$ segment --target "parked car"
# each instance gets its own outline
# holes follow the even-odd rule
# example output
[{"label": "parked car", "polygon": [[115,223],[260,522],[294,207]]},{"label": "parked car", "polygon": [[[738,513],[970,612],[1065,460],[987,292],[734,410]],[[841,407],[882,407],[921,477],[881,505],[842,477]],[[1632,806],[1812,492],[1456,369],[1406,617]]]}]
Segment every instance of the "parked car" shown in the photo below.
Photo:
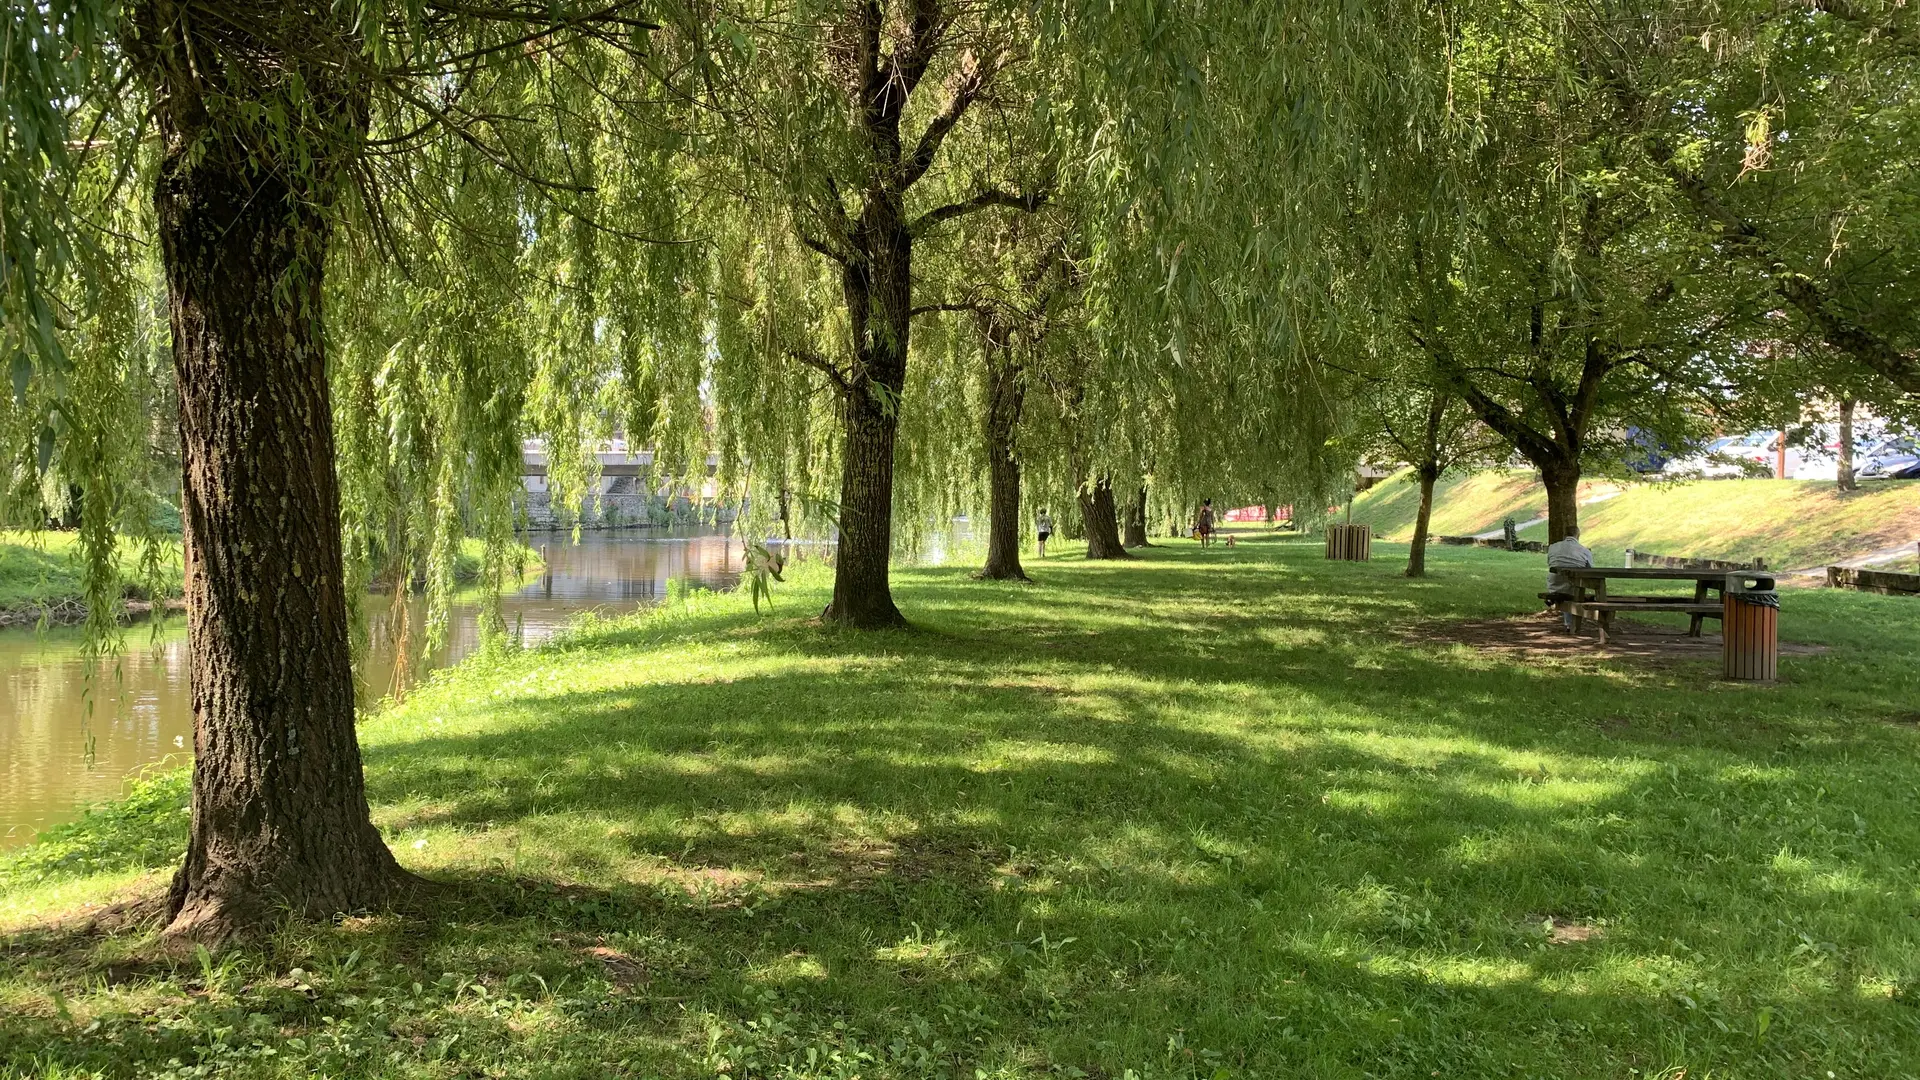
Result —
[{"label": "parked car", "polygon": [[1731,437],[1720,437],[1708,443],[1697,453],[1669,459],[1661,470],[1661,475],[1676,478],[1691,478],[1700,479],[1739,475],[1739,470],[1731,461],[1720,456],[1720,452],[1735,440]]},{"label": "parked car", "polygon": [[1884,440],[1870,450],[1856,468],[1856,477],[1861,480],[1906,479],[1920,479],[1920,449],[1911,437],[1896,437]]},{"label": "parked car", "polygon": [[[1791,473],[1794,479],[1821,481],[1837,481],[1839,441],[1837,425],[1830,424],[1815,425],[1810,440],[1812,444],[1805,449],[1803,464]],[[1878,424],[1866,431],[1857,428],[1854,443],[1854,467],[1857,474],[1879,445],[1888,440]]]},{"label": "parked car", "polygon": [[1662,472],[1664,476],[1686,479],[1711,479],[1767,476],[1772,474],[1777,432],[1761,431],[1716,439],[1703,448],[1700,453],[1668,462]]}]

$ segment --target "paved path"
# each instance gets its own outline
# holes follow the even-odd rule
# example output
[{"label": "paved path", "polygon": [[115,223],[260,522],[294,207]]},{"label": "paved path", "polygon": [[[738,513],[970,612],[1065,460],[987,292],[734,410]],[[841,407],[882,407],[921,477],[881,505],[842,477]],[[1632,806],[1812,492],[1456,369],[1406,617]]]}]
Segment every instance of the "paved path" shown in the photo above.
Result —
[{"label": "paved path", "polygon": [[1920,553],[1920,545],[1912,542],[1878,550],[1852,559],[1789,571],[1786,573],[1795,575],[1825,577],[1826,565],[1835,565],[1848,568],[1863,568],[1893,562]]}]

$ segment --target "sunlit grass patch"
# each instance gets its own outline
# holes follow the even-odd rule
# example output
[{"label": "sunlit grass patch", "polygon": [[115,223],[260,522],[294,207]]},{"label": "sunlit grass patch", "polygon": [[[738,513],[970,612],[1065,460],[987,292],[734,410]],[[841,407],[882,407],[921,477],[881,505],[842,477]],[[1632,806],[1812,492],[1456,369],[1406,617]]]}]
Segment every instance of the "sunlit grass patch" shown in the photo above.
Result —
[{"label": "sunlit grass patch", "polygon": [[1787,598],[1784,632],[1832,651],[1794,660],[1787,685],[1733,691],[1692,670],[1649,672],[1615,660],[1551,665],[1408,638],[1406,628],[1531,610],[1538,566],[1499,552],[1436,549],[1428,583],[1401,579],[1387,544],[1374,564],[1326,564],[1315,545],[1254,539],[1226,552],[1172,541],[1123,566],[1048,559],[1023,588],[972,583],[959,565],[896,575],[912,630],[862,636],[816,626],[826,573],[801,566],[764,616],[739,597],[702,595],[650,614],[585,626],[546,649],[478,657],[361,725],[375,816],[402,862],[446,887],[429,907],[288,930],[265,949],[158,961],[139,927],[91,937],[43,928],[87,899],[160,889],[183,823],[135,802],[84,821],[55,847],[9,855],[0,880],[0,1070],[233,1076],[1104,1077],[1433,1076],[1899,1076],[1920,1058],[1920,930],[1920,830],[1911,811],[1920,729],[1891,720],[1920,699],[1920,619],[1890,598],[1811,593]]}]

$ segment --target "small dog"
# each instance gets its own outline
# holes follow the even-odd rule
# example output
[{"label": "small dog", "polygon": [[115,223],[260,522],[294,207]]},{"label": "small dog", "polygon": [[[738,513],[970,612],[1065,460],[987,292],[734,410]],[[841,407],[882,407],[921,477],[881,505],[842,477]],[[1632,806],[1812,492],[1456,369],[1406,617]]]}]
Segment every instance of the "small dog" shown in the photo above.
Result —
[{"label": "small dog", "polygon": [[1230,548],[1235,546],[1236,542],[1236,537],[1232,534],[1227,534],[1225,537],[1225,545]]}]

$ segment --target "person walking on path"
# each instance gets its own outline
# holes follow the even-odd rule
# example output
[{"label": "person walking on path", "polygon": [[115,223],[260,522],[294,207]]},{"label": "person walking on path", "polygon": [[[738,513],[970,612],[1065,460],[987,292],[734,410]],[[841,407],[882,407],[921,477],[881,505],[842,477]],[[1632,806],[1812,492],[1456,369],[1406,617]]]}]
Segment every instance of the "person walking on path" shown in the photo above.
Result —
[{"label": "person walking on path", "polygon": [[1195,534],[1203,547],[1210,546],[1214,530],[1215,518],[1210,499],[1205,499],[1196,517]]},{"label": "person walking on path", "polygon": [[[1557,606],[1577,600],[1577,587],[1572,579],[1560,571],[1594,566],[1592,552],[1579,542],[1579,531],[1577,527],[1569,527],[1562,539],[1549,546],[1547,553],[1548,576],[1547,581],[1548,602]],[[1570,632],[1573,628],[1573,613],[1564,607],[1560,607],[1563,624]]]},{"label": "person walking on path", "polygon": [[1052,519],[1045,508],[1041,508],[1036,515],[1037,549],[1039,558],[1045,559],[1047,543],[1054,531],[1054,524]]}]

